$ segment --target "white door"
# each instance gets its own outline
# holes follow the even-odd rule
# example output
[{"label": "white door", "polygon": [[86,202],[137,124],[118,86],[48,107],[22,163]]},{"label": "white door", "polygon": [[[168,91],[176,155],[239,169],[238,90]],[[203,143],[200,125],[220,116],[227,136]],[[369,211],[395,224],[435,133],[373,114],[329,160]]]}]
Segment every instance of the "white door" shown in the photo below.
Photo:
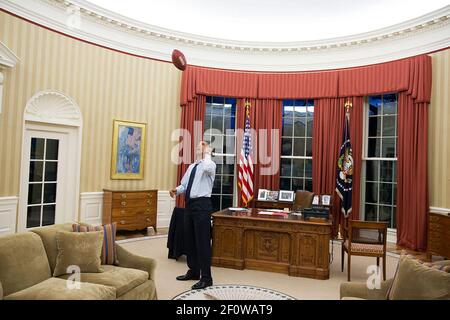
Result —
[{"label": "white door", "polygon": [[68,134],[63,132],[55,132],[43,130],[30,129],[26,129],[24,135],[23,154],[22,165],[19,225],[18,227],[19,231],[26,230],[32,228],[60,223],[64,223],[64,207],[65,181],[67,176],[68,146]]}]

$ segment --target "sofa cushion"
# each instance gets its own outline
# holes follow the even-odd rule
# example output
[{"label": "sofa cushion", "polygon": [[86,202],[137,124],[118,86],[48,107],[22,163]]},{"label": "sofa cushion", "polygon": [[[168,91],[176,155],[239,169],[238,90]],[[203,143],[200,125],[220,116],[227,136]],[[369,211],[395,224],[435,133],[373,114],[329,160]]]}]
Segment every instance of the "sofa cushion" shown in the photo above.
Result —
[{"label": "sofa cushion", "polygon": [[29,232],[4,236],[0,237],[0,279],[3,289],[3,295],[6,296],[41,282],[51,277],[49,264],[44,246],[39,235]]},{"label": "sofa cushion", "polygon": [[115,289],[111,287],[89,283],[79,283],[79,288],[73,288],[67,285],[72,282],[56,278],[50,278],[35,285],[5,297],[5,300],[114,300],[116,296]]},{"label": "sofa cushion", "polygon": [[101,256],[101,261],[102,265],[118,265],[117,255],[116,250],[116,234],[117,224],[113,223],[104,225],[97,225],[99,226],[84,224],[77,223],[72,225],[73,232],[83,232],[102,231],[104,237]]},{"label": "sofa cushion", "polygon": [[72,272],[67,270],[70,266],[74,266],[78,267],[80,272],[103,272],[100,258],[103,241],[103,232],[100,231],[96,232],[77,233],[60,231],[56,235],[58,250],[55,269],[53,275],[56,276]]},{"label": "sofa cushion", "polygon": [[443,299],[450,299],[450,273],[440,270],[419,261],[407,255],[401,255],[395,276],[388,294],[388,298],[391,300],[420,300]]},{"label": "sofa cushion", "polygon": [[66,224],[59,224],[48,226],[32,229],[31,232],[35,233],[40,236],[45,248],[51,271],[51,274],[53,274],[56,263],[56,259],[58,252],[56,241],[56,233],[60,231],[72,231],[71,222]]},{"label": "sofa cushion", "polygon": [[[115,266],[107,265],[103,265],[102,267],[104,271],[103,273],[82,273],[80,281],[84,282],[104,285],[116,288],[117,297],[119,297],[131,290],[147,281],[148,277],[148,273],[140,270],[128,268],[123,268]],[[71,275],[64,275],[58,278],[66,279]]]}]

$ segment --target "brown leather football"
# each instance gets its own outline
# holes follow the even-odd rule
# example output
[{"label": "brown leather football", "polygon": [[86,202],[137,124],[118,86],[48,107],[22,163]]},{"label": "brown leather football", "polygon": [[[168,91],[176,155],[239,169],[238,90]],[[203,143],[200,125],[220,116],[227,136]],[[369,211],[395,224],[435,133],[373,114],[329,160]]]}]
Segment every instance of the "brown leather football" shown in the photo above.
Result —
[{"label": "brown leather football", "polygon": [[176,49],[172,51],[172,62],[175,66],[177,68],[180,70],[184,71],[186,69],[187,63],[186,59],[183,53],[180,51]]}]

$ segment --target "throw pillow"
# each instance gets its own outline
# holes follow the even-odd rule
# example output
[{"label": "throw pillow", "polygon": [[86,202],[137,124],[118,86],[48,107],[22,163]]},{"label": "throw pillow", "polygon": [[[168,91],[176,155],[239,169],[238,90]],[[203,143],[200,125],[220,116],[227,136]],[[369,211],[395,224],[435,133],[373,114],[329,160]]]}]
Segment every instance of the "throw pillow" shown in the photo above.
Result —
[{"label": "throw pillow", "polygon": [[408,255],[403,253],[400,257],[396,273],[388,294],[389,300],[417,300],[440,299],[450,299],[450,273],[438,269],[434,267],[415,259]]},{"label": "throw pillow", "polygon": [[101,261],[100,257],[103,243],[103,234],[101,231],[93,232],[77,233],[60,231],[56,233],[56,238],[58,253],[56,260],[56,264],[53,276],[55,277],[72,272],[67,267],[74,266],[79,268],[81,273],[96,273],[103,272],[101,265]]},{"label": "throw pillow", "polygon": [[116,222],[111,224],[107,224],[102,226],[98,226],[83,224],[73,224],[71,229],[75,232],[83,232],[102,231],[104,236],[101,257],[102,265],[118,265],[117,255],[116,248],[116,232],[117,226]]}]

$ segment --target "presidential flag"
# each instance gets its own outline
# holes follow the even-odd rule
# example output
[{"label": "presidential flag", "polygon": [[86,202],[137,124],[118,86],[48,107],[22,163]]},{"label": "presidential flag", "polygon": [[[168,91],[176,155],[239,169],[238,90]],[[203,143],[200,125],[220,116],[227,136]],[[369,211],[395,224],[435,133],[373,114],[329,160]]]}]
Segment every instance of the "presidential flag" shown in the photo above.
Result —
[{"label": "presidential flag", "polygon": [[250,103],[246,100],[245,107],[245,126],[242,146],[240,154],[239,166],[238,177],[238,185],[241,190],[242,200],[245,207],[252,200],[254,195],[253,182],[254,175],[252,158],[251,155],[251,141],[250,118]]},{"label": "presidential flag", "polygon": [[338,157],[337,170],[336,191],[342,201],[341,204],[341,210],[346,218],[352,212],[352,185],[353,165],[352,146],[351,148],[349,125],[349,107],[351,107],[351,103],[347,102],[345,106],[346,106],[347,110],[345,117],[344,129],[343,138],[343,142],[340,148]]}]

